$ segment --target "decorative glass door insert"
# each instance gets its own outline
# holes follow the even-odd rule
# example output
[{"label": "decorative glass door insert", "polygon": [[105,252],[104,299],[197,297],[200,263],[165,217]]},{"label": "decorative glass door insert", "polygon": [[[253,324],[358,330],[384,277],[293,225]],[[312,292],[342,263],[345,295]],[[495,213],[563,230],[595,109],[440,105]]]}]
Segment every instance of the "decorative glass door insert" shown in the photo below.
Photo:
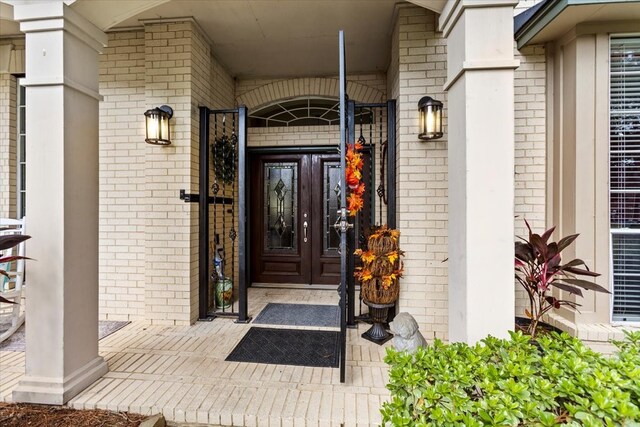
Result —
[{"label": "decorative glass door insert", "polygon": [[297,182],[298,178],[297,173],[298,164],[294,162],[265,162],[264,167],[264,198],[266,202],[264,208],[265,250],[275,250],[296,251],[298,243],[296,237],[298,226],[297,210],[298,192]]},{"label": "decorative glass door insert", "polygon": [[340,162],[325,162],[323,170],[323,197],[324,195],[323,251],[326,253],[330,251],[338,251],[340,244],[340,236],[334,226],[339,217],[338,212],[340,208],[340,199],[342,190]]}]

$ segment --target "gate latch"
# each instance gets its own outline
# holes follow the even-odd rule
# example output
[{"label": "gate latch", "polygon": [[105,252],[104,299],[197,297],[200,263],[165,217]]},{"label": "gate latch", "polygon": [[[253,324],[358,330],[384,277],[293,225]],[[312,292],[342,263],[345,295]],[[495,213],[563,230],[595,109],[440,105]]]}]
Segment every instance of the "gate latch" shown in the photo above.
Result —
[{"label": "gate latch", "polygon": [[338,219],[334,225],[334,227],[337,231],[342,233],[346,233],[348,229],[350,229],[354,227],[354,225],[349,223],[347,219],[347,216],[348,212],[346,208],[343,208],[337,211],[337,212],[339,216]]},{"label": "gate latch", "polygon": [[[188,193],[182,188],[179,193],[180,199],[187,203],[199,203],[200,198],[199,194]],[[220,197],[208,196],[208,204],[218,204],[231,205],[234,203],[234,199],[230,197]]]}]

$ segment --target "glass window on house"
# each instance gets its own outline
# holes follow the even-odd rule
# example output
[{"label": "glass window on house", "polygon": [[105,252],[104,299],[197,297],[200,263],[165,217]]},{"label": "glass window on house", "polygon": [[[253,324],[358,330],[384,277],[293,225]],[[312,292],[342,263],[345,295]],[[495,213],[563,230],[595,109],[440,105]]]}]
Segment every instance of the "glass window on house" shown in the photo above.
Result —
[{"label": "glass window on house", "polygon": [[610,210],[612,277],[613,283],[613,321],[632,322],[640,322],[640,35],[638,36],[612,37],[610,49]]},{"label": "glass window on house", "polygon": [[18,218],[23,218],[26,214],[26,129],[26,89],[23,83],[24,79],[18,79],[17,110],[17,117],[18,121],[17,126],[18,136],[17,134],[18,147],[17,151],[18,155],[17,164],[18,166],[17,171],[18,175],[17,180],[17,205]]}]

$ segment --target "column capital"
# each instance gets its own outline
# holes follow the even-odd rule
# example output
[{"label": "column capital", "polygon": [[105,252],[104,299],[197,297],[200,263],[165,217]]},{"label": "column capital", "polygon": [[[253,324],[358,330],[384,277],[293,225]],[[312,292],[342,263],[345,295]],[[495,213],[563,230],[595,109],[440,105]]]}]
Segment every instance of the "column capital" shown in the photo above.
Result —
[{"label": "column capital", "polygon": [[513,0],[456,0],[448,3],[440,19],[440,24],[447,39],[447,80],[444,86],[444,90],[450,90],[463,75],[468,72],[513,69],[519,67],[519,62],[514,59],[513,8],[517,1]]},{"label": "column capital", "polygon": [[519,0],[455,0],[446,2],[439,19],[439,27],[446,38],[460,17],[466,9],[477,8],[513,7],[518,4]]},{"label": "column capital", "polygon": [[20,29],[24,34],[39,32],[45,32],[61,30],[70,33],[100,53],[107,44],[108,39],[105,33],[85,18],[73,10],[62,1],[48,1],[35,4],[19,4],[15,5],[13,10],[14,20],[20,22]]}]

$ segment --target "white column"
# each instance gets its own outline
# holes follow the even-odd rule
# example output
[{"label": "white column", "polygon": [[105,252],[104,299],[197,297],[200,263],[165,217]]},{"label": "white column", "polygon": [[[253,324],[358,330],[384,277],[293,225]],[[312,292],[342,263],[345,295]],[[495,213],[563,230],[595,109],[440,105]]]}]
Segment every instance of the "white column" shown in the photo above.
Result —
[{"label": "white column", "polygon": [[449,337],[451,341],[474,343],[488,335],[506,338],[514,326],[514,73],[519,63],[514,59],[513,10],[516,0],[455,0],[447,3],[440,18],[440,25],[447,40],[447,82],[444,89],[448,91],[449,236]]},{"label": "white column", "polygon": [[62,405],[108,371],[107,363],[98,354],[98,101],[98,53],[107,41],[105,34],[60,1],[14,6],[14,17],[26,35],[27,147],[27,229],[32,238],[28,243],[28,254],[34,261],[28,261],[28,275],[26,313],[26,375],[13,392],[14,401]]}]

